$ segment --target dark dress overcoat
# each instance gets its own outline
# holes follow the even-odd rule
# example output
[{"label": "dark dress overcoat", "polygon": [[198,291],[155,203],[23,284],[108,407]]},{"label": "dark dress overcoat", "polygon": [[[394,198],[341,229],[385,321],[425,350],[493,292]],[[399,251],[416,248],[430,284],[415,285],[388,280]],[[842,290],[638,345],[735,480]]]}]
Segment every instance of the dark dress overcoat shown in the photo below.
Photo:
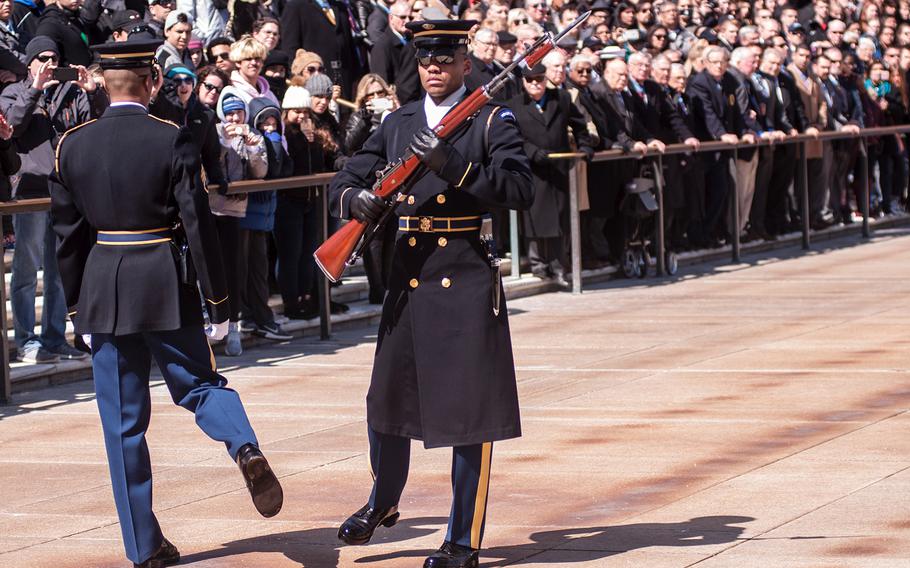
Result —
[{"label": "dark dress overcoat", "polygon": [[[385,298],[367,403],[367,421],[375,431],[423,440],[425,447],[459,446],[512,438],[520,435],[519,406],[505,297],[500,291],[501,311],[495,316],[493,310],[493,274],[477,232],[426,233],[398,231],[387,293]],[[530,170],[511,111],[489,105],[483,108],[465,131],[451,140],[455,149],[472,165],[460,187],[453,187],[431,172],[420,178],[396,213],[401,216],[467,217],[484,215],[492,207],[527,209],[534,198]],[[349,219],[349,203],[358,188],[369,188],[375,182],[375,172],[404,153],[416,132],[427,125],[423,99],[406,105],[389,116],[335,177],[330,188],[331,214]]]},{"label": "dark dress overcoat", "polygon": [[523,216],[523,236],[527,238],[556,238],[564,235],[568,202],[568,174],[572,161],[564,159],[547,159],[546,154],[570,152],[569,133],[571,129],[579,146],[592,147],[592,142],[588,134],[584,117],[572,101],[569,93],[561,89],[547,89],[543,109],[539,108],[536,102],[524,91],[511,99],[508,104],[516,116],[523,140],[525,152],[531,160],[534,189],[534,204]]}]

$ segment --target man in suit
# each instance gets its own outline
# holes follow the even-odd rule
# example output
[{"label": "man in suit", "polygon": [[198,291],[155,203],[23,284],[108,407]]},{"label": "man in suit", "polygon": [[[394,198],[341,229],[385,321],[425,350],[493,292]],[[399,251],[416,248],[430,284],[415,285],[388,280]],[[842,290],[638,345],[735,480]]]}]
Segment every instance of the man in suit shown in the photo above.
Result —
[{"label": "man in suit", "polygon": [[422,440],[425,447],[452,447],[453,499],[445,542],[423,562],[426,568],[477,568],[485,518],[493,442],[520,436],[519,409],[507,313],[498,268],[492,265],[480,237],[481,217],[492,208],[528,209],[534,199],[531,175],[513,112],[493,104],[485,105],[467,127],[451,138],[440,139],[433,130],[447,113],[467,95],[463,82],[471,64],[467,54],[468,32],[476,21],[435,20],[411,23],[425,99],[405,105],[388,117],[334,178],[329,190],[331,214],[374,224],[386,210],[386,203],[370,191],[377,170],[411,151],[427,170],[397,209],[398,229],[367,401],[367,421],[373,484],[367,504],[348,518],[339,529],[338,538],[351,545],[367,544],[378,526],[391,527],[399,520],[399,500],[407,480],[411,439]]},{"label": "man in suit", "polygon": [[[827,125],[827,110],[828,104],[823,94],[820,79],[813,74],[811,67],[811,51],[807,45],[803,44],[796,47],[792,54],[792,62],[787,68],[794,81],[800,95],[807,122],[806,133],[816,135]],[[826,192],[827,178],[825,142],[818,140],[804,143],[804,149],[807,160],[807,179],[809,195],[809,219],[814,230],[830,226],[830,214],[826,207]],[[799,202],[798,188],[794,188],[794,201]]]},{"label": "man in suit", "polygon": [[[472,42],[469,56],[471,63],[471,71],[465,78],[465,85],[469,93],[486,84],[502,71],[502,66],[497,67],[495,58],[499,44],[498,33],[488,28],[481,28],[476,31]],[[508,89],[502,89],[494,96],[494,100],[504,102],[508,100]]]},{"label": "man in suit", "polygon": [[[830,62],[830,70],[827,78],[821,83],[826,95],[831,101],[828,114],[828,129],[845,132],[858,132],[863,123],[862,107],[851,103],[850,96],[846,89],[839,83],[843,53],[838,48],[829,48],[823,53]],[[847,175],[854,168],[859,145],[858,140],[834,140],[831,145],[833,156],[829,174],[830,199],[829,204],[836,219],[845,223],[852,223],[852,215],[848,206],[847,185]]]},{"label": "man in suit", "polygon": [[[771,134],[766,134],[759,120],[762,111],[751,81],[751,77],[758,67],[758,59],[750,47],[740,47],[733,50],[728,71],[736,83],[735,93],[738,110],[742,116],[745,127],[751,133],[767,138]],[[735,194],[739,204],[739,226],[734,227],[732,221],[732,211],[729,217],[728,229],[731,234],[735,231],[742,233],[749,221],[756,186],[759,155],[756,148],[747,148],[738,150],[735,162],[736,179]]]},{"label": "man in suit", "polygon": [[325,71],[334,84],[342,86],[342,97],[351,99],[357,82],[366,70],[366,55],[361,47],[355,42],[352,25],[354,19],[347,4],[331,0],[289,0],[281,16],[281,50],[289,54],[294,54],[301,48],[318,54],[322,59],[326,68]]},{"label": "man in suit", "polygon": [[404,26],[413,19],[411,5],[405,0],[398,0],[389,9],[389,25],[371,49],[370,70],[381,77],[390,85],[395,85],[398,99],[402,105],[418,99],[421,93],[417,71],[416,52],[410,40],[410,33]]},{"label": "man in suit", "polygon": [[[164,537],[152,509],[152,472],[145,435],[150,419],[149,372],[153,356],[175,403],[195,413],[196,422],[208,436],[223,443],[239,467],[258,511],[267,518],[279,512],[283,498],[281,487],[260,449],[239,397],[216,370],[214,357],[206,339],[196,279],[201,287],[212,325],[206,330],[210,338],[223,338],[227,331],[226,284],[217,236],[200,175],[199,152],[188,130],[149,115],[147,108],[153,87],[152,62],[158,40],[132,40],[98,46],[111,105],[100,118],[70,130],[58,142],[55,170],[49,181],[54,229],[58,237],[57,255],[69,311],[76,330],[91,345],[94,379],[116,505],[127,556],[137,567],[156,568],[179,562],[179,551]],[[183,234],[193,258],[181,258],[173,239]],[[196,270],[180,270],[185,263]]]},{"label": "man in suit", "polygon": [[[740,140],[754,142],[754,135],[747,130],[741,113],[736,103],[736,82],[727,71],[730,53],[720,46],[709,46],[702,55],[706,69],[692,76],[687,87],[694,117],[695,135],[702,141],[721,141],[736,145]],[[721,220],[725,218],[731,192],[730,166],[731,152],[720,151],[704,155],[704,160],[706,195],[704,223],[691,228],[690,234],[698,245],[718,246],[725,233]]]},{"label": "man in suit", "polygon": [[564,89],[547,88],[546,69],[541,63],[522,70],[524,92],[508,102],[515,114],[524,139],[525,152],[530,159],[534,183],[534,203],[523,217],[523,234],[527,242],[529,259],[533,275],[546,279],[552,279],[562,286],[568,286],[565,277],[565,259],[568,218],[568,173],[571,162],[567,160],[550,159],[549,154],[563,152],[570,149],[568,135],[570,128],[580,151],[593,155],[593,146],[583,117]]}]

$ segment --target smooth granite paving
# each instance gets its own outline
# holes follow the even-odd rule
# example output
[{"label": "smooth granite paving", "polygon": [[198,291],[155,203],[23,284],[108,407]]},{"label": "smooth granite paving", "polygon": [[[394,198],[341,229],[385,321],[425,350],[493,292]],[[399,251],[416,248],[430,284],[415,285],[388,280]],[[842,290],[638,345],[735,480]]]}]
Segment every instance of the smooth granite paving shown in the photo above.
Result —
[{"label": "smooth granite paving", "polygon": [[[790,250],[749,257],[749,264],[693,266],[673,280],[615,281],[574,296],[562,292],[510,302],[525,437],[495,445],[483,566],[548,567],[902,567],[910,564],[910,235],[887,230],[859,247],[856,238],[826,243],[810,254]],[[415,448],[399,526],[379,530],[369,547],[342,547],[335,539],[336,525],[365,502],[371,481],[367,467],[364,401],[376,330],[339,333],[332,342],[302,341],[256,349],[239,359],[220,358],[224,372],[242,396],[265,451],[282,480],[287,501],[279,517],[267,521],[256,516],[238,472],[221,447],[205,438],[186,411],[174,406],[160,380],[152,383],[153,419],[148,437],[155,469],[155,505],[165,534],[183,551],[183,565],[198,567],[413,567],[442,542],[450,498],[450,451]],[[85,382],[19,395],[14,406],[0,407],[0,567],[128,567],[123,558],[91,383]]]}]

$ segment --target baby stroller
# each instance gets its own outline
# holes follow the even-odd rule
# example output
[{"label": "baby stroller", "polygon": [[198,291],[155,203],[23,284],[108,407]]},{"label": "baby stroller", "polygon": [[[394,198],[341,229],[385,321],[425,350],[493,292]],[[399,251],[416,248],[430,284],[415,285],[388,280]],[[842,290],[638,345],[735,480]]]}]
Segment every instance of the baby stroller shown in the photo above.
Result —
[{"label": "baby stroller", "polygon": [[[643,278],[647,276],[651,261],[652,236],[655,228],[659,208],[656,183],[654,177],[656,170],[649,164],[642,164],[639,175],[625,185],[625,193],[620,204],[620,210],[624,217],[625,237],[621,259],[622,272],[628,278]],[[665,264],[666,272],[671,275],[677,273],[678,263],[675,253],[667,251]]]}]

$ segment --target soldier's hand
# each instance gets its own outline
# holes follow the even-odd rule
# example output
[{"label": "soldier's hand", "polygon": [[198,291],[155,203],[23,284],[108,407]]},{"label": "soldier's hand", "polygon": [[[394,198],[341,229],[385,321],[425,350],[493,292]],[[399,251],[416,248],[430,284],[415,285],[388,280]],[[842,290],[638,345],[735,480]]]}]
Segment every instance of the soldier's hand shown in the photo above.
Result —
[{"label": "soldier's hand", "polygon": [[382,216],[387,209],[387,205],[384,200],[376,195],[372,191],[365,189],[360,189],[351,199],[349,206],[350,213],[353,218],[368,224],[376,223]]},{"label": "soldier's hand", "polygon": [[439,138],[432,129],[426,127],[416,133],[410,145],[410,149],[426,167],[435,173],[442,179],[452,186],[458,187],[465,182],[470,165],[458,151],[446,141]]}]

